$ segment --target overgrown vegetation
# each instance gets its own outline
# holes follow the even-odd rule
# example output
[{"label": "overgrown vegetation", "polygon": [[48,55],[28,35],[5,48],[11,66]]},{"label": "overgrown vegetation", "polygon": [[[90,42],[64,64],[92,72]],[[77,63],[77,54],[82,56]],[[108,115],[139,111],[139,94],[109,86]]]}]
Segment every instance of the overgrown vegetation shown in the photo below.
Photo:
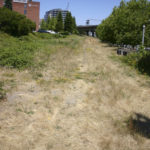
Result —
[{"label": "overgrown vegetation", "polygon": [[[131,0],[127,2],[123,0],[122,0],[119,6],[114,8],[113,11],[109,17],[102,21],[102,22],[98,27],[96,32],[99,39],[103,41],[115,44],[124,45],[133,45],[131,46],[141,45],[142,39],[142,35],[143,25],[146,25],[145,40],[144,46],[150,46],[150,1],[146,0]],[[137,53],[133,53],[128,55],[127,57],[123,58],[123,61],[136,68],[141,72],[150,75],[150,52],[146,52],[142,47]]]},{"label": "overgrown vegetation", "polygon": [[145,46],[150,46],[150,2],[147,0],[131,0],[127,2],[123,0],[122,0],[119,6],[114,8],[113,11],[109,17],[102,21],[102,23],[98,26],[97,31],[97,36],[103,41],[116,44],[123,44],[135,46],[136,45],[140,45],[142,40],[142,33],[143,25],[146,25],[145,42]]},{"label": "overgrown vegetation", "polygon": [[148,75],[150,75],[150,53],[149,51],[145,51],[144,48],[145,47],[141,47],[139,51],[135,53],[131,53],[127,56],[126,57],[122,57],[121,60],[131,66],[137,69],[142,73],[144,73]]},{"label": "overgrown vegetation", "polygon": [[4,66],[21,69],[29,68],[33,67],[33,68],[37,67],[41,67],[46,64],[46,62],[51,54],[52,53],[61,48],[60,47],[60,46],[68,47],[71,49],[74,49],[78,43],[78,39],[72,38],[71,37],[65,38],[64,37],[59,35],[55,35],[40,33],[33,33],[26,36],[22,36],[18,38],[16,37],[9,36],[9,35],[4,33],[0,33],[0,66]]},{"label": "overgrown vegetation", "polygon": [[35,30],[36,26],[35,23],[34,23],[30,20],[26,18],[26,16],[20,14],[14,11],[12,11],[6,8],[0,8],[0,31],[2,31],[9,34],[14,36],[18,36],[27,35],[34,30]]}]

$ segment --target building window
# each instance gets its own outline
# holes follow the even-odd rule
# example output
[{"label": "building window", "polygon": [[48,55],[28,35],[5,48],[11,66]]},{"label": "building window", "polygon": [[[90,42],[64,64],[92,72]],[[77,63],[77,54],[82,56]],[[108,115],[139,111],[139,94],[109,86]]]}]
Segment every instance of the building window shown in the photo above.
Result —
[{"label": "building window", "polygon": [[27,10],[24,10],[24,15],[28,14],[27,13]]},{"label": "building window", "polygon": [[24,8],[27,8],[27,4],[24,4]]}]

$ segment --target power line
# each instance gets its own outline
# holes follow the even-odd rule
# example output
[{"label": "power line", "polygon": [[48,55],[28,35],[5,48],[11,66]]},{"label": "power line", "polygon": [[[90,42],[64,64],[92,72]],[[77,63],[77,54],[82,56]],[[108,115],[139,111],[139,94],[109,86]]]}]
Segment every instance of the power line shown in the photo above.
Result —
[{"label": "power line", "polygon": [[90,25],[90,22],[93,21],[101,22],[103,20],[97,19],[86,19],[88,20],[84,20],[86,21],[86,25]]},{"label": "power line", "polygon": [[67,4],[66,10],[69,10],[70,5],[71,1],[72,0],[69,0]]}]

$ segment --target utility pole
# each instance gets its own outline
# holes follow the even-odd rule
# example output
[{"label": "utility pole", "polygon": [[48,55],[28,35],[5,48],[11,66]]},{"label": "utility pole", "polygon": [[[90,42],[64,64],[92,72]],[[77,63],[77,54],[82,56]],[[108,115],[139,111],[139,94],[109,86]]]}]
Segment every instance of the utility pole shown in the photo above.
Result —
[{"label": "utility pole", "polygon": [[143,27],[143,31],[142,42],[142,46],[144,46],[144,43],[145,31],[146,26],[144,24]]}]

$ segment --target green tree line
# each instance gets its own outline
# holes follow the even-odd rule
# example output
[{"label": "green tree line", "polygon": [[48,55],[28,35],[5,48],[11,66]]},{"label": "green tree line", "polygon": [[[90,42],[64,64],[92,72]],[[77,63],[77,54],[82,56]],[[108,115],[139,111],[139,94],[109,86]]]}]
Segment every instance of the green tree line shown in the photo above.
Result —
[{"label": "green tree line", "polygon": [[60,11],[55,19],[53,16],[52,18],[48,17],[48,18],[45,22],[44,18],[41,22],[41,29],[44,30],[52,30],[58,32],[62,32],[73,33],[77,33],[77,29],[75,17],[72,17],[72,16],[71,12],[67,12],[65,20],[63,22],[62,14]]},{"label": "green tree line", "polygon": [[103,41],[116,44],[129,44],[133,46],[141,44],[142,38],[142,33],[143,25],[146,25],[145,42],[145,46],[150,46],[150,1],[146,0],[131,0],[127,2],[123,0],[122,0],[119,6],[114,8],[110,16],[104,20],[102,22],[98,27],[96,32],[98,37],[101,41]]}]

